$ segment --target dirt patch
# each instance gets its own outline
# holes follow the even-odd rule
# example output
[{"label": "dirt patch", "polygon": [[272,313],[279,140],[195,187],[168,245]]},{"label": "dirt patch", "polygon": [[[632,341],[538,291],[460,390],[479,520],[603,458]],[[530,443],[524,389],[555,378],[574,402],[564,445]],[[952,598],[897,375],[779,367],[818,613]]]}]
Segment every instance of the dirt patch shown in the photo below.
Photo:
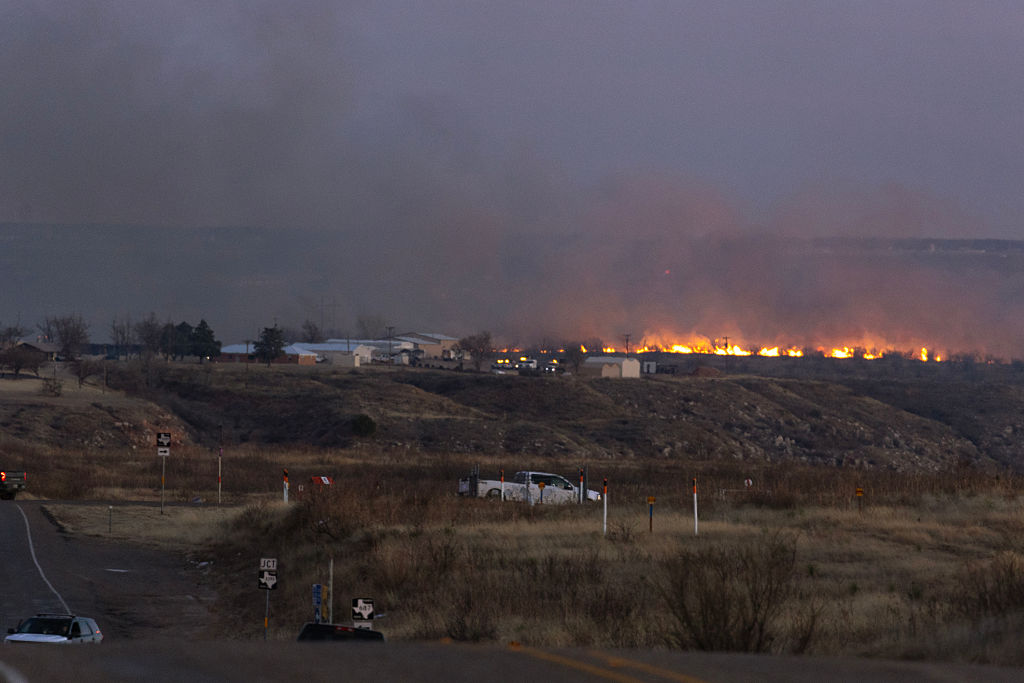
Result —
[{"label": "dirt patch", "polygon": [[84,504],[46,503],[42,509],[64,533],[129,543],[148,548],[180,552],[190,552],[214,542],[229,522],[240,514],[243,508],[234,506],[211,507],[181,506],[165,506],[163,510],[151,504]]}]

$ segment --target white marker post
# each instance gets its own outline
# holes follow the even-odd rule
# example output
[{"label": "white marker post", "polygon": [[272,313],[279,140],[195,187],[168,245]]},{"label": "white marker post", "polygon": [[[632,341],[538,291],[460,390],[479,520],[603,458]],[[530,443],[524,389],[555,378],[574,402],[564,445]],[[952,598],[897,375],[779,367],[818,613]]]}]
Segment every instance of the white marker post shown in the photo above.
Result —
[{"label": "white marker post", "polygon": [[327,612],[328,623],[334,623],[333,618],[333,584],[334,562],[333,556],[331,556],[329,562],[329,578],[328,589]]},{"label": "white marker post", "polygon": [[218,472],[217,481],[218,501],[218,505],[220,505],[222,500],[222,465],[223,449],[223,445],[221,444],[219,449],[218,458]]},{"label": "white marker post", "polygon": [[607,533],[608,499],[608,493],[607,478],[604,478],[603,491],[602,500],[603,498],[603,535],[606,537]]},{"label": "white marker post", "polygon": [[503,467],[500,471],[500,500],[503,501],[505,500],[505,483],[504,470]]},{"label": "white marker post", "polygon": [[289,498],[289,487],[288,470],[283,468],[283,501],[288,504]]},{"label": "white marker post", "polygon": [[698,512],[697,489],[697,479],[693,477],[693,492],[694,514],[694,535],[697,536],[698,534]]}]

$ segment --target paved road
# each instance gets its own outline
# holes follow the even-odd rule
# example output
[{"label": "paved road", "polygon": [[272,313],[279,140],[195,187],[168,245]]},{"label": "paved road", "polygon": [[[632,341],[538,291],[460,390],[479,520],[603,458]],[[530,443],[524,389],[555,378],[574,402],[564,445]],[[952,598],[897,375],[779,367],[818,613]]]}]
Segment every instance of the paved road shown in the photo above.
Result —
[{"label": "paved road", "polygon": [[214,596],[199,585],[197,571],[182,558],[170,553],[132,547],[99,539],[79,538],[62,533],[44,513],[42,504],[37,501],[2,501],[0,508],[0,629],[4,633],[21,619],[39,612],[72,612],[96,618],[108,642],[124,639],[140,639],[169,636],[185,638],[200,637],[208,620],[207,610]]},{"label": "paved road", "polygon": [[5,646],[0,649],[0,683],[66,680],[82,683],[143,680],[154,683],[186,681],[236,681],[240,682],[354,680],[384,683],[394,681],[432,681],[486,683],[557,681],[561,683],[613,681],[620,683],[720,683],[744,681],[800,683],[942,681],[1024,681],[1024,670],[940,664],[654,651],[601,652],[592,650],[426,643],[344,644],[246,641],[216,642],[202,636],[209,597],[198,589],[188,567],[172,555],[62,534],[45,516],[38,502],[0,503],[0,624],[5,630],[24,616],[40,611],[72,611],[96,617],[108,638],[100,646]]},{"label": "paved road", "polygon": [[25,616],[40,612],[62,612],[68,608],[45,581],[34,560],[38,555],[29,544],[28,525],[28,516],[23,514],[21,506],[11,502],[3,502],[0,506],[0,545],[3,549],[3,559],[0,563],[0,628],[6,633],[7,628],[13,627]]},{"label": "paved road", "polygon": [[621,683],[717,683],[754,682],[777,683],[953,682],[980,681],[995,683],[1024,681],[1024,670],[918,663],[671,652],[628,652],[596,653],[579,649],[564,650],[415,643],[351,644],[231,642],[120,642],[100,645],[62,648],[55,656],[53,648],[16,646],[0,649],[0,682],[7,672],[7,682],[73,680],[77,683],[108,683],[112,681],[146,681],[152,683],[191,681],[236,681],[243,683],[278,681],[443,682],[504,683],[555,681],[563,683],[610,681]]}]

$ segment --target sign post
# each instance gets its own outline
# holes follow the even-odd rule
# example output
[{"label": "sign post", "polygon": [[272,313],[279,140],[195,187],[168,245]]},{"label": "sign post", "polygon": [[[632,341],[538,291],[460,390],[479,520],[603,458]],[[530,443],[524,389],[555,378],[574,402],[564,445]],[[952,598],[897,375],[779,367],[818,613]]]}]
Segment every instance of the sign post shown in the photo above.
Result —
[{"label": "sign post", "polygon": [[653,510],[655,501],[655,497],[649,496],[647,500],[649,507],[649,532],[653,534]]},{"label": "sign post", "polygon": [[608,492],[607,477],[604,477],[603,492],[602,496],[603,502],[603,523],[602,532],[605,537],[607,533],[608,499]]},{"label": "sign post", "polygon": [[372,598],[354,598],[352,601],[352,613],[353,627],[361,629],[372,630],[372,623],[374,616],[374,602]]},{"label": "sign post", "polygon": [[162,432],[157,434],[157,454],[161,459],[162,463],[161,480],[161,500],[160,513],[164,514],[165,487],[166,471],[166,461],[170,454],[171,433]]},{"label": "sign post", "polygon": [[857,486],[856,491],[856,496],[858,504],[858,511],[861,512],[863,511],[863,499],[864,493],[863,488]]},{"label": "sign post", "polygon": [[697,487],[697,480],[695,476],[693,479],[693,492],[694,514],[694,535],[697,536],[698,534],[698,510]]},{"label": "sign post", "polygon": [[288,470],[283,468],[283,500],[286,504],[289,500],[289,485]]},{"label": "sign post", "polygon": [[267,591],[266,596],[266,600],[264,624],[264,640],[268,640],[269,620],[269,610],[270,590],[277,590],[277,558],[261,558],[259,567],[258,582],[259,588]]}]

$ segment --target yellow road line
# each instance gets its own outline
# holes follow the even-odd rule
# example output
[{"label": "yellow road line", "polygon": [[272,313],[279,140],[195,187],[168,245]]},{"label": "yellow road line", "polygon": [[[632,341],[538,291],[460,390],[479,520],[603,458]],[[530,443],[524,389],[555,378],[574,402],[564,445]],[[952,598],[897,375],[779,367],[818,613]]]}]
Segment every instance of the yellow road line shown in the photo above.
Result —
[{"label": "yellow road line", "polygon": [[634,669],[680,683],[707,683],[702,679],[654,666],[643,662],[609,655],[592,649],[588,654],[597,659],[605,661],[608,666],[615,667],[630,668]]},{"label": "yellow road line", "polygon": [[578,660],[510,642],[509,648],[513,650],[541,660],[555,663],[603,678],[621,683],[644,683],[640,679],[586,663]]}]

